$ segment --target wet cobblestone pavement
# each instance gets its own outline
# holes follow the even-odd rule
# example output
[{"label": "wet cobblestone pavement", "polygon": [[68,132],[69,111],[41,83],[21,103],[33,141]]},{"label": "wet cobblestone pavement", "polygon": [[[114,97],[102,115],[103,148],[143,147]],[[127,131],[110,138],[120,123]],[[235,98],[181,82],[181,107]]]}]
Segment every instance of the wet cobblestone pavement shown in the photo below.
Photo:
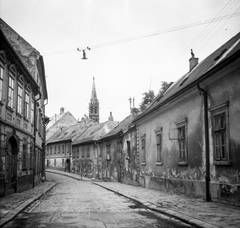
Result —
[{"label": "wet cobblestone pavement", "polygon": [[[55,219],[62,217],[73,219],[76,214],[74,213],[80,213],[82,218],[85,216],[98,219],[102,212],[111,214],[110,218],[114,218],[114,212],[128,213],[129,208],[137,207],[138,212],[143,213],[141,207],[145,207],[153,211],[162,212],[157,214],[162,216],[166,215],[197,226],[197,227],[212,228],[221,227],[240,228],[240,208],[212,202],[207,202],[203,200],[176,195],[172,195],[149,189],[113,182],[103,182],[80,177],[79,175],[65,172],[50,170],[53,172],[70,177],[79,181],[74,183],[71,192],[73,192],[72,197],[61,193],[61,188],[54,188],[59,197],[51,195],[53,190],[49,191],[47,195],[43,195],[56,184],[53,182],[45,182],[35,188],[25,192],[11,195],[6,197],[0,198],[0,210],[1,220],[0,227],[6,220],[15,216],[32,202],[36,201],[36,205],[32,204],[28,209],[28,213],[31,213],[31,210],[35,210],[35,214],[38,212],[49,214],[50,218]],[[110,198],[113,197],[109,192],[107,195],[111,201],[107,202],[105,196],[99,197],[100,204],[96,204],[93,198],[82,197],[77,196],[77,183],[80,181],[86,185],[84,186],[96,185],[109,190],[125,197],[125,201],[128,205],[127,197],[129,199],[135,200],[135,205],[129,204],[127,208],[117,201],[124,198]],[[52,202],[46,207],[42,206],[37,199],[41,197],[42,195],[44,200],[47,197],[52,197]],[[87,195],[95,195],[98,193],[93,188],[89,187],[87,190],[89,194]],[[69,201],[64,207],[64,201]],[[111,203],[112,201],[116,202],[115,206]],[[61,204],[58,197],[62,198]],[[69,204],[74,206],[65,206]],[[67,188],[71,188],[70,184]],[[78,202],[82,202],[80,206]]]}]

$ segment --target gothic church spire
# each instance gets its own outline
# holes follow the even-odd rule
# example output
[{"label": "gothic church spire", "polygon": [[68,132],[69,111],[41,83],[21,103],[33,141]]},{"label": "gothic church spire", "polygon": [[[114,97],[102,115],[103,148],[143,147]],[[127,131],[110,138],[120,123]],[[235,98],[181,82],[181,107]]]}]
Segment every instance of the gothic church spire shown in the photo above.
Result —
[{"label": "gothic church spire", "polygon": [[90,119],[95,122],[98,122],[99,124],[99,102],[97,98],[96,88],[95,83],[95,77],[93,77],[93,83],[92,88],[91,99],[89,105],[89,119]]}]

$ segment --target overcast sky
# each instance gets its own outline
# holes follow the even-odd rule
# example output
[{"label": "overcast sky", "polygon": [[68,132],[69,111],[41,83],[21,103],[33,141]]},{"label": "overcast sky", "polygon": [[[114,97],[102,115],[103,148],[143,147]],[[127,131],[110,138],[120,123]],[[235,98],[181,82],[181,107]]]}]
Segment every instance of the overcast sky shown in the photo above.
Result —
[{"label": "overcast sky", "polygon": [[[234,0],[91,0],[0,0],[0,17],[44,56],[44,60],[48,94],[48,104],[46,108],[46,116],[52,116],[59,113],[62,106],[73,114],[76,119],[81,119],[84,114],[88,114],[88,106],[91,95],[93,76],[95,77],[96,88],[100,106],[100,122],[107,121],[110,112],[112,112],[115,120],[122,121],[129,113],[129,97],[135,97],[135,106],[138,107],[141,101],[143,93],[151,89],[157,93],[161,85],[161,81],[174,82],[189,70],[190,48],[194,52],[196,57],[201,61],[232,37],[239,32],[240,10],[240,0]],[[78,52],[77,48],[81,49],[92,48],[86,51],[87,60],[82,60],[82,52]]]}]

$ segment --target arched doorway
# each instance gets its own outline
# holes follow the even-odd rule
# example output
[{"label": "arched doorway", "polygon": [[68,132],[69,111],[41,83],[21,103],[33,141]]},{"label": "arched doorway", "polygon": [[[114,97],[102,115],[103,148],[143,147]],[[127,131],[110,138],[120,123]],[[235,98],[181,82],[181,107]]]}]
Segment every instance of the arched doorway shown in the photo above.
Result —
[{"label": "arched doorway", "polygon": [[9,194],[13,192],[17,192],[17,166],[18,166],[17,162],[18,146],[17,139],[13,136],[12,136],[7,140],[6,151],[6,188],[7,194]]}]

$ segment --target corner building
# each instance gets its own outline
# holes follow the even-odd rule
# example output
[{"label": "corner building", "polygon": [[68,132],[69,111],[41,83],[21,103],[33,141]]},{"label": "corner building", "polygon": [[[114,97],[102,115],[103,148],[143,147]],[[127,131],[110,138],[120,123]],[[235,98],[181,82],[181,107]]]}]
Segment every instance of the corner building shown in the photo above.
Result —
[{"label": "corner building", "polygon": [[43,58],[38,51],[34,48],[5,22],[0,18],[0,110],[0,196],[7,195],[16,192],[20,192],[36,186],[41,181],[44,176],[44,162],[45,128],[45,106],[47,98],[47,93]]}]

